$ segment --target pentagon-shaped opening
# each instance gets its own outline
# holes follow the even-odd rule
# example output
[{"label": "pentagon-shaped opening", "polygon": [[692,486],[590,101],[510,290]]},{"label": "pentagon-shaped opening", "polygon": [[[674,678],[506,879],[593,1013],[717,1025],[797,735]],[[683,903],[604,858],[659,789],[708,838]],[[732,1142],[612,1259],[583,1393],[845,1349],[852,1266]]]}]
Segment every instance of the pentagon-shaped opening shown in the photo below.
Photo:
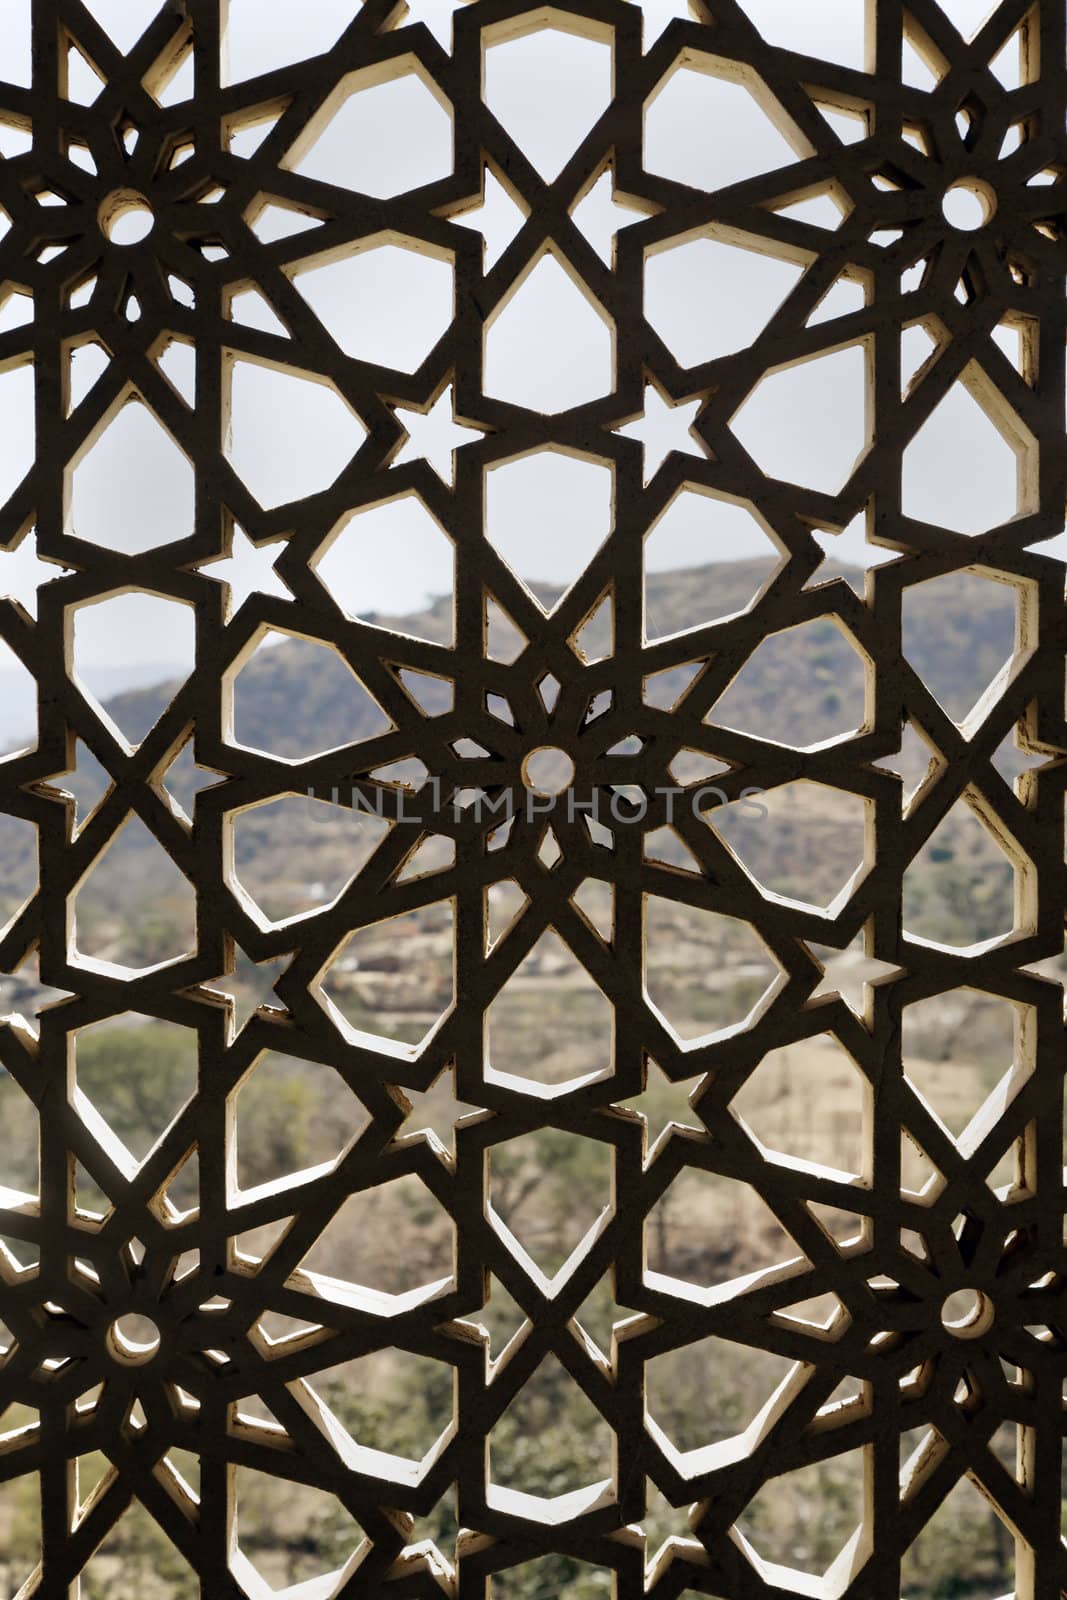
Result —
[{"label": "pentagon-shaped opening", "polygon": [[[233,743],[293,764],[336,749],[374,739],[392,729],[392,723],[365,685],[335,647],[284,630],[261,628],[225,677],[233,708]],[[300,717],[279,717],[279,707],[301,706]]]},{"label": "pentagon-shaped opening", "polygon": [[369,1125],[369,1112],[334,1067],[271,1050],[259,1054],[231,1097],[234,1117],[231,1153],[238,1190],[244,1193],[266,1186],[277,1188],[305,1180],[331,1167]]},{"label": "pentagon-shaped opening", "polygon": [[868,802],[854,793],[809,780],[799,779],[759,793],[758,797],[718,807],[705,818],[719,837],[723,838],[748,872],[769,896],[837,914],[855,891],[865,867]]},{"label": "pentagon-shaped opening", "polygon": [[147,826],[131,811],[96,856],[76,887],[73,899],[74,957],[79,964],[114,974],[145,973],[192,955],[196,944],[196,893],[193,886]]},{"label": "pentagon-shaped opening", "polygon": [[556,414],[609,394],[615,386],[614,330],[602,308],[578,282],[562,257],[547,246],[516,281],[504,303],[495,310],[485,330],[485,394],[541,413]]},{"label": "pentagon-shaped opening", "polygon": [[980,534],[1032,508],[1028,473],[1038,451],[1033,435],[976,363],[970,364],[921,426],[904,451],[902,474],[902,510],[906,516],[966,534]]},{"label": "pentagon-shaped opening", "polygon": [[984,816],[982,802],[976,791],[966,791],[947,811],[905,869],[903,880],[903,912],[905,935],[921,942],[961,950],[982,950],[1016,935],[1025,916],[1026,891],[1033,878],[1033,867],[1016,844],[1013,852],[1005,829]]},{"label": "pentagon-shaped opening", "polygon": [[327,1301],[371,1311],[379,1315],[391,1315],[438,1295],[453,1281],[455,1251],[455,1222],[421,1179],[411,1173],[353,1193],[346,1198],[301,1261],[297,1272],[289,1281],[290,1288],[305,1288]]},{"label": "pentagon-shaped opening", "polygon": [[992,574],[966,570],[948,574],[905,588],[902,595],[902,640],[905,657],[949,717],[968,732],[993,705],[1008,684],[1015,661],[1020,592],[1013,583],[998,581]]},{"label": "pentagon-shaped opening", "polygon": [[744,1029],[758,1016],[782,978],[782,972],[750,924],[737,918],[651,895],[645,901],[645,984],[647,997],[676,1036],[690,1044]]},{"label": "pentagon-shaped opening", "polygon": [[804,271],[795,261],[781,260],[761,249],[748,249],[739,243],[707,235],[679,241],[669,241],[646,254],[644,266],[644,302],[646,318],[682,367],[692,367],[745,349],[755,342]]},{"label": "pentagon-shaped opening", "polygon": [[[71,607],[73,676],[80,690],[119,741],[131,751],[138,746],[158,721],[195,665],[196,618],[191,606],[152,592],[127,590]],[[131,661],[138,662],[131,685]]]},{"label": "pentagon-shaped opening", "polygon": [[732,430],[763,472],[770,477],[831,496],[842,492],[868,442],[867,399],[867,352],[864,344],[854,344],[825,353],[820,353],[766,374],[731,419]]},{"label": "pentagon-shaped opening", "polygon": [[748,503],[726,500],[685,486],[674,495],[646,535],[644,550],[644,605],[646,638],[651,641],[698,629],[748,609],[781,564],[782,557],[771,535]]},{"label": "pentagon-shaped opening", "polygon": [[612,469],[608,463],[549,447],[492,466],[485,473],[485,533],[489,543],[527,587],[543,610],[550,613],[581,576],[611,531],[614,514]]},{"label": "pentagon-shaped opening", "polygon": [[152,410],[137,395],[130,395],[95,433],[67,471],[69,532],[111,550],[132,555],[193,535],[195,518],[193,465]]},{"label": "pentagon-shaped opening", "polygon": [[[613,1057],[613,1015],[611,1005],[588,971],[554,930],[547,929],[504,981],[487,1011],[488,1072],[496,1079],[506,1078],[533,1093],[559,1091],[610,1071]],[[496,949],[502,958],[508,943],[506,935]]]},{"label": "pentagon-shaped opening", "polygon": [[[613,96],[613,55],[610,37],[590,37],[592,31],[568,13],[547,9],[485,31],[484,96],[486,105],[545,181],[554,181],[610,104]],[[550,104],[551,116],[544,114]]]},{"label": "pentagon-shaped opening", "polygon": [[74,1039],[72,1100],[82,1119],[112,1160],[129,1177],[142,1164],[197,1093],[198,1049],[196,1031],[179,1024],[129,1012],[79,1030]]},{"label": "pentagon-shaped opening", "polygon": [[760,638],[753,651],[705,720],[763,739],[808,751],[849,738],[862,729],[866,718],[866,659],[845,625],[830,614]]},{"label": "pentagon-shaped opening", "polygon": [[438,254],[428,246],[402,235],[384,234],[362,241],[356,253],[301,264],[292,270],[298,290],[340,348],[351,357],[404,372],[416,372],[452,323],[454,308],[454,272],[451,257]]},{"label": "pentagon-shaped opening", "polygon": [[359,509],[343,519],[312,560],[312,569],[350,620],[366,622],[440,644],[452,644],[455,546],[420,497],[411,491],[396,498]]},{"label": "pentagon-shaped opening", "polygon": [[1030,1052],[1033,1022],[1031,1009],[976,989],[957,988],[904,1006],[901,1025],[904,1072],[910,1084],[964,1152],[971,1155],[1032,1072]]},{"label": "pentagon-shaped opening", "polygon": [[331,906],[364,868],[390,830],[390,824],[370,811],[307,795],[279,796],[231,815],[233,860],[228,880],[263,927],[277,927],[293,919],[313,915]]},{"label": "pentagon-shaped opening", "polygon": [[0,370],[0,427],[3,433],[4,448],[0,456],[0,506],[12,495],[33,465],[35,446],[35,370],[30,364],[23,364]]},{"label": "pentagon-shaped opening", "polygon": [[605,1419],[554,1355],[546,1355],[495,1425],[489,1436],[489,1502],[499,1509],[521,1514],[524,1508],[531,1513],[539,1502],[554,1503],[556,1512],[572,1516],[596,1502],[614,1473],[614,1437]]},{"label": "pentagon-shaped opening", "polygon": [[451,109],[424,68],[409,55],[348,75],[286,157],[284,164],[303,176],[377,198],[389,198],[443,179],[453,171],[453,129]]},{"label": "pentagon-shaped opening", "polygon": [[732,1100],[730,1105],[769,1158],[787,1165],[830,1170],[837,1176],[860,1179],[869,1175],[868,1126],[871,1091],[869,1083],[849,1053],[832,1035],[826,1033],[776,1048],[763,1057]]},{"label": "pentagon-shaped opening", "polygon": [[350,934],[321,973],[317,988],[320,1001],[347,1038],[407,1059],[418,1053],[452,1005],[454,994],[454,911],[451,901],[439,901],[418,910],[368,925]]},{"label": "pentagon-shaped opening", "polygon": [[611,1212],[613,1196],[612,1148],[603,1142],[556,1128],[544,1128],[491,1146],[489,1164],[489,1199],[493,1212],[516,1243],[544,1280],[552,1280],[564,1268],[583,1241],[590,1241],[602,1219]]},{"label": "pentagon-shaped opening", "polygon": [[367,430],[332,383],[305,372],[274,366],[228,353],[228,403],[225,409],[223,453],[254,499],[265,511],[321,492],[331,486],[365,439]]},{"label": "pentagon-shaped opening", "polygon": [[[0,1123],[5,1129],[5,1149],[0,1178],[0,1204],[15,1209],[31,1198],[36,1200],[39,1190],[39,1153],[40,1135],[38,1110],[29,1094],[6,1068],[0,1067]],[[3,1351],[2,1329],[0,1330],[0,1355]]]},{"label": "pentagon-shaped opening", "polygon": [[80,1576],[82,1592],[88,1600],[98,1594],[118,1595],[123,1592],[159,1594],[160,1600],[184,1600],[197,1585],[198,1579],[187,1561],[161,1525],[140,1500],[133,1499],[112,1525],[106,1536],[85,1563]]}]

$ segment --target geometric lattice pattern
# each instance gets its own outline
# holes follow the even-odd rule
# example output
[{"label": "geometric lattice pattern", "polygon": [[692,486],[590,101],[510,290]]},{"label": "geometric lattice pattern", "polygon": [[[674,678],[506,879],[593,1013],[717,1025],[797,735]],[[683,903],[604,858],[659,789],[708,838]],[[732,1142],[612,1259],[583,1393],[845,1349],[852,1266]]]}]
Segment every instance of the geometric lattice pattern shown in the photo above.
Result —
[{"label": "geometric lattice pattern", "polygon": [[[0,966],[58,992],[0,1033],[13,1152],[0,1197],[0,1467],[12,1550],[11,1593],[104,1593],[108,1542],[135,1512],[159,1529],[184,1575],[162,1593],[505,1596],[532,1562],[564,1557],[589,1586],[537,1592],[900,1597],[917,1543],[956,1496],[974,1494],[1012,1557],[1019,1600],[1067,1590],[1059,1492],[1063,1402],[1063,995],[1050,963],[1063,949],[1064,565],[1040,546],[1063,531],[1067,49],[1062,5],[1003,0],[985,22],[944,0],[876,0],[849,62],[826,59],[742,0],[672,5],[482,0],[446,13],[369,0],[244,79],[222,76],[223,5],[32,0],[32,74],[0,86],[0,384],[18,399],[3,468],[0,542],[49,563],[36,608],[3,601],[0,636],[36,686],[37,738],[2,763],[2,805],[40,869],[3,929]],[[539,596],[485,530],[491,472],[551,448],[613,477],[611,526],[559,597]],[[644,612],[646,542],[682,493],[746,516],[780,558],[748,605],[661,635]],[[146,729],[124,730],[77,674],[77,631],[96,604],[138,593],[179,608],[196,626],[191,671]],[[364,510],[417,501],[453,572],[453,609],[421,638],[336,597],[328,561]],[[340,884],[295,916],[241,881],[241,819],[307,792],[376,813]],[[909,602],[961,577],[992,584],[1016,606],[1015,653],[951,715],[908,651]],[[273,1053],[325,1072],[352,1128],[308,1169],[243,1178],[241,1109]],[[825,889],[773,881],[729,820],[744,794],[800,786],[815,820],[858,816],[859,853]],[[144,830],[190,923],[176,950],[142,925],[120,950],[95,940],[81,901],[126,827]],[[283,696],[268,727],[242,725],[241,674],[272,633],[347,671],[364,719],[340,747]],[[598,1202],[551,1262],[498,1202],[509,1157],[547,1130],[581,1151],[569,1183],[602,1175]],[[736,726],[728,699],[759,652],[814,623],[862,689],[838,728],[822,680],[796,685],[800,714]],[[603,1468],[560,1485],[510,1474],[494,1441],[511,1407],[537,1441],[536,1382],[546,1363],[561,1365]],[[584,121],[532,77],[541,112],[523,121],[493,101],[488,55],[549,30],[597,48],[604,91]],[[248,1482],[322,1499],[342,1537],[330,1569],[306,1580],[260,1572],[240,1520]],[[117,1057],[92,1076],[92,1030],[120,1019],[171,1030],[174,1104],[143,1148],[116,1125]],[[1006,918],[955,941],[914,915],[945,857],[937,833],[955,812],[984,840],[979,872],[1014,884]],[[1008,1040],[996,1084],[978,1093],[905,1067],[909,1031],[937,998]],[[98,462],[120,484],[140,427],[164,430],[177,476],[123,538],[78,519],[79,476]],[[368,1443],[335,1395],[389,1397],[382,1353],[446,1383],[423,1449]],[[557,404],[537,386],[568,354],[544,318],[518,365],[502,358],[525,289],[549,282],[593,311],[588,358]],[[428,341],[388,345],[390,273],[359,277],[370,251],[454,277]],[[979,481],[998,449],[1011,456],[1009,490],[956,517],[951,477],[920,465],[950,459],[955,407],[976,408],[991,445],[967,465]],[[510,1003],[513,980],[558,962],[574,973],[573,1053]],[[760,1538],[765,1508],[803,1478],[825,1509],[823,1545]],[[860,593],[823,561],[857,517],[881,562]],[[727,928],[752,947],[735,1015],[708,1009]],[[241,540],[277,556],[269,586],[238,596],[215,568]],[[723,1407],[682,1432],[662,1414],[684,1370]],[[413,917],[435,958],[377,960],[375,941]],[[762,319],[731,316],[727,271],[774,287]],[[368,1000],[375,974],[418,991],[399,1031]],[[374,1202],[391,1184],[410,1186],[409,1228],[383,1241]],[[594,190],[618,207],[600,249],[577,217]],[[102,768],[101,798],[87,809],[70,794],[78,752]],[[230,992],[237,969],[256,970],[270,1001],[243,1014]],[[806,1110],[775,1119],[756,1087],[768,1074]],[[670,262],[696,242],[709,252],[676,300]],[[382,295],[366,344],[335,313]],[[429,1133],[420,1107],[446,1085],[458,1110]],[[179,804],[173,772],[193,754],[205,787]],[[708,105],[724,93],[736,139],[708,138]],[[643,1097],[665,1083],[676,1109],[653,1126]],[[453,1538],[419,1528],[443,1502],[455,1507]],[[671,1204],[690,1230],[666,1249],[658,1225]],[[688,988],[669,965],[684,943],[694,954]],[[491,198],[513,222],[487,244]],[[852,1106],[849,1139],[819,1140]]]}]

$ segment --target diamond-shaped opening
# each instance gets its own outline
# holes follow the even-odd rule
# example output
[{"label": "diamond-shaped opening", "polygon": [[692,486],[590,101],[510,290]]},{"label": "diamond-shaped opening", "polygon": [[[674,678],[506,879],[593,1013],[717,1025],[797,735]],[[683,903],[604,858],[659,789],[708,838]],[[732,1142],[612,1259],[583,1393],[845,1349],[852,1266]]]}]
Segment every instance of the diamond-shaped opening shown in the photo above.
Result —
[{"label": "diamond-shaped opening", "polygon": [[[12,1075],[0,1066],[0,1123],[5,1131],[5,1151],[0,1182],[0,1203],[13,1207],[19,1206],[21,1196],[37,1196],[39,1183],[39,1116],[33,1101]],[[4,1342],[0,1337],[0,1351]]]},{"label": "diamond-shaped opening", "polygon": [[300,1263],[300,1277],[312,1276],[312,1285],[324,1299],[344,1304],[363,1305],[369,1297],[374,1302],[401,1299],[415,1305],[451,1281],[454,1269],[455,1223],[419,1177],[409,1174],[352,1194],[346,1199]]},{"label": "diamond-shaped opening", "polygon": [[306,177],[378,198],[388,198],[442,179],[453,171],[453,134],[451,110],[427,72],[411,57],[399,57],[381,66],[348,75],[327,102],[319,116],[286,157],[284,164]]},{"label": "diamond-shaped opening", "polygon": [[523,1562],[513,1567],[492,1573],[489,1592],[492,1600],[530,1600],[531,1596],[565,1596],[570,1600],[600,1600],[611,1593],[613,1578],[610,1569],[575,1560],[571,1555],[554,1554]]},{"label": "diamond-shaped opening", "polygon": [[516,281],[506,300],[493,314],[485,330],[485,394],[542,413],[556,414],[610,393],[614,386],[614,328],[598,303],[578,283],[564,260],[548,247],[538,255]]},{"label": "diamond-shaped opening", "polygon": [[716,833],[723,838],[759,885],[773,896],[825,910],[839,910],[856,886],[864,866],[867,802],[858,795],[817,782],[801,779],[759,793],[758,800],[739,801],[717,808],[706,817]]},{"label": "diamond-shaped opening", "polygon": [[607,1422],[554,1355],[545,1356],[490,1433],[490,1500],[500,1508],[519,1509],[525,1496],[550,1501],[595,1494],[613,1474],[613,1437]]},{"label": "diamond-shaped opening", "polygon": [[796,1244],[751,1184],[695,1167],[682,1168],[644,1220],[645,1280],[668,1290],[680,1285],[712,1299],[721,1298],[724,1291],[738,1292],[755,1275],[789,1264],[792,1270],[807,1264]]},{"label": "diamond-shaped opening", "polygon": [[348,1037],[380,1048],[393,1044],[391,1053],[409,1056],[421,1047],[450,1008],[454,994],[454,913],[451,901],[443,901],[364,927],[352,933],[334,954],[324,970],[318,986],[323,1003]]},{"label": "diamond-shaped opening", "polygon": [[[647,253],[644,266],[644,302],[646,318],[682,367],[690,367],[742,350],[753,343],[803,273],[801,265],[715,237],[700,237],[680,243],[669,242]],[[715,284],[715,293],[708,294],[708,284]]]},{"label": "diamond-shaped opening", "polygon": [[705,720],[767,740],[808,750],[851,737],[864,726],[866,711],[866,660],[847,628],[835,616],[824,616],[763,637]]},{"label": "diamond-shaped opening", "polygon": [[752,1021],[781,977],[781,971],[749,923],[728,915],[653,896],[646,898],[645,984],[648,998],[680,1040],[695,1041],[743,1028]]},{"label": "diamond-shaped opening", "polygon": [[35,442],[34,368],[24,364],[0,371],[0,426],[5,446],[0,456],[0,504],[7,500],[33,465]]},{"label": "diamond-shaped opening", "polygon": [[351,357],[406,372],[417,370],[452,323],[454,294],[452,258],[403,236],[377,235],[361,243],[358,252],[321,263],[301,264],[296,277],[296,287],[342,350]]},{"label": "diamond-shaped opening", "polygon": [[[488,31],[484,61],[484,96],[487,106],[541,176],[548,182],[555,180],[611,102],[613,93],[612,46],[604,39],[588,37],[579,20],[551,9],[506,23],[507,38],[493,43],[493,30]],[[551,116],[544,114],[550,104]]]},{"label": "diamond-shaped opening", "polygon": [[[265,26],[261,0],[228,0],[221,57],[223,82],[232,84],[318,55],[332,47],[353,17],[352,7],[337,4],[335,0],[306,0],[299,11],[271,13],[269,26]],[[112,4],[122,5],[125,0],[111,0]]]},{"label": "diamond-shaped opening", "polygon": [[315,494],[330,487],[366,437],[366,429],[331,382],[302,373],[232,356],[229,363],[229,407],[223,442],[224,454],[256,500],[266,510]]},{"label": "diamond-shaped opening", "polygon": [[646,535],[644,597],[646,637],[649,641],[696,629],[747,609],[781,563],[781,555],[770,533],[750,506],[688,488],[678,490]]},{"label": "diamond-shaped opening", "polygon": [[768,476],[830,495],[842,491],[868,441],[867,404],[867,358],[864,344],[853,344],[826,354],[813,356],[766,374],[734,415],[730,424],[739,441]]},{"label": "diamond-shaped opening", "polygon": [[84,964],[99,969],[146,972],[191,954],[196,945],[196,895],[192,885],[146,825],[132,811],[98,854],[78,884],[73,900],[75,956]]},{"label": "diamond-shaped opening", "polygon": [[[376,738],[393,727],[380,706],[335,647],[283,631],[263,628],[226,676],[233,703],[234,743],[288,761],[305,760],[333,749]],[[279,721],[278,707],[300,703],[300,718]]]},{"label": "diamond-shaped opening", "polygon": [[1016,929],[1016,901],[1034,871],[1020,854],[1013,859],[997,831],[982,817],[980,796],[966,792],[952,806],[905,870],[903,881],[903,908],[905,933],[912,938],[957,949],[977,948],[1010,936]]},{"label": "diamond-shaped opening", "polygon": [[902,510],[906,516],[966,534],[980,534],[1014,518],[1021,511],[1031,509],[1027,487],[1028,469],[1038,449],[1032,435],[976,363],[971,363],[935,408],[904,451],[902,475]]},{"label": "diamond-shaped opening", "polygon": [[260,1053],[233,1095],[236,1181],[241,1191],[307,1177],[308,1171],[332,1165],[364,1130],[370,1120],[368,1111],[333,1067],[270,1050]]},{"label": "diamond-shaped opening", "polygon": [[824,1034],[772,1050],[759,1063],[730,1104],[770,1157],[790,1166],[798,1162],[857,1177],[867,1175],[866,1125],[870,1094],[868,1083],[849,1053],[832,1035]]},{"label": "diamond-shaped opening", "polygon": [[122,1144],[117,1164],[128,1171],[142,1163],[197,1092],[197,1033],[183,1025],[126,1012],[120,1017],[88,1026],[76,1033],[74,1045],[73,1101],[82,1119],[111,1155],[109,1133]]},{"label": "diamond-shaped opening", "polygon": [[485,474],[485,529],[487,539],[516,575],[525,581],[544,610],[550,612],[586,568],[612,529],[613,518],[613,474],[608,463],[574,455],[556,448],[548,448],[492,466]]},{"label": "diamond-shaped opening", "polygon": [[736,1526],[755,1552],[765,1582],[796,1590],[796,1572],[827,1579],[829,1593],[844,1593],[852,1568],[866,1552],[862,1542],[866,1500],[866,1463],[864,1450],[856,1449],[768,1479],[748,1503]]},{"label": "diamond-shaped opening", "polygon": [[[310,1376],[306,1382],[315,1400],[321,1402],[332,1416],[331,1434],[338,1423],[360,1455],[359,1470],[391,1479],[411,1477],[413,1468],[424,1467],[455,1423],[455,1369],[445,1362],[397,1348],[384,1348]],[[342,1441],[342,1455],[349,1456]]]},{"label": "diamond-shaped opening", "polygon": [[605,1143],[555,1128],[546,1128],[495,1144],[490,1151],[490,1202],[494,1212],[546,1279],[554,1277],[612,1204],[612,1149]]},{"label": "diamond-shaped opening", "polygon": [[306,795],[290,795],[272,799],[232,815],[233,867],[228,876],[232,886],[247,900],[263,926],[277,926],[292,918],[313,914],[332,904],[366,864],[389,831],[390,823],[368,811]]},{"label": "diamond-shaped opening", "polygon": [[[559,1089],[610,1071],[613,1047],[613,1015],[611,1005],[588,971],[554,930],[546,929],[504,982],[487,1012],[489,1073],[521,1080],[526,1086],[544,1086]],[[502,955],[508,945],[506,937],[498,948]]]},{"label": "diamond-shaped opening", "polygon": [[[766,1422],[768,1405],[797,1365],[790,1359],[768,1351],[712,1335],[651,1358],[645,1365],[646,1393],[646,1416],[678,1455],[701,1457],[711,1448],[718,1457],[747,1455]],[[692,1472],[703,1468],[698,1459],[680,1463],[683,1471]]]},{"label": "diamond-shaped opening", "polygon": [[[808,154],[808,144],[756,74],[744,69],[738,77],[719,75],[725,64],[688,50],[657,88],[646,106],[644,123],[645,167],[652,173],[713,192],[793,163],[799,153]],[[703,130],[699,140],[692,137],[694,127]]]},{"label": "diamond-shaped opening", "polygon": [[997,1115],[1001,1114],[1032,1068],[1025,1054],[1029,1008],[1018,1008],[1009,1001],[976,990],[960,988],[903,1007],[902,1044],[905,1076],[960,1146],[968,1153],[979,1143]]},{"label": "diamond-shaped opening", "polygon": [[902,597],[902,641],[905,656],[949,717],[961,726],[968,722],[971,710],[988,709],[1007,684],[1015,653],[1019,592],[1014,585],[977,572],[961,570],[904,589]]},{"label": "diamond-shaped opening", "polygon": [[455,555],[454,545],[421,499],[413,492],[351,513],[333,531],[311,564],[334,600],[350,619],[389,627],[434,643],[452,644]]},{"label": "diamond-shaped opening", "polygon": [[963,1477],[953,1486],[904,1553],[901,1562],[901,1592],[906,1595],[925,1595],[955,1589],[956,1594],[995,1597],[1016,1595],[1015,1539],[1011,1529],[1000,1517],[993,1504],[968,1477]]},{"label": "diamond-shaped opening", "polygon": [[[178,688],[194,668],[196,623],[192,607],[157,594],[141,591],[120,593],[73,607],[73,676],[82,692],[120,740],[132,750],[143,740],[169,706]],[[140,662],[131,687],[131,659]]]},{"label": "diamond-shaped opening", "polygon": [[333,1593],[341,1579],[341,1570],[364,1541],[363,1529],[336,1497],[327,1491],[243,1466],[236,1467],[231,1490],[235,1512],[235,1547],[230,1557],[231,1571],[239,1592],[252,1596],[306,1594],[310,1597]]},{"label": "diamond-shaped opening", "polygon": [[193,534],[195,513],[193,469],[191,463],[153,412],[137,397],[129,397],[93,437],[68,471],[70,533],[124,554],[136,554]]},{"label": "diamond-shaped opening", "polygon": [[746,14],[770,45],[808,56],[815,56],[863,71],[866,65],[865,9],[853,0],[820,0],[820,5],[807,15],[795,9],[782,7],[778,0],[746,0]]}]

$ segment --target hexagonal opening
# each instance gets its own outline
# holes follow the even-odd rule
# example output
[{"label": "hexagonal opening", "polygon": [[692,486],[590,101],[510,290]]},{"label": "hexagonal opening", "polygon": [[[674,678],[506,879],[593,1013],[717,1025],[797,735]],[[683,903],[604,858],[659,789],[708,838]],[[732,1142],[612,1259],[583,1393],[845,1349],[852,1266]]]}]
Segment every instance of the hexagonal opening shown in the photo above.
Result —
[{"label": "hexagonal opening", "polygon": [[647,997],[679,1040],[695,1043],[745,1028],[758,1016],[782,978],[781,970],[749,923],[734,917],[658,897],[646,897],[645,984]]},{"label": "hexagonal opening", "polygon": [[834,1036],[825,1033],[775,1049],[764,1056],[731,1101],[731,1107],[771,1160],[833,1172],[836,1177],[867,1177],[870,1165],[868,1120],[871,1101],[870,1085],[851,1056]]},{"label": "hexagonal opening", "polygon": [[[375,738],[391,730],[394,725],[336,647],[288,631],[264,627],[259,629],[223,678],[232,702],[233,744],[293,763]],[[300,700],[301,717],[279,719],[278,708]]]},{"label": "hexagonal opening", "polygon": [[849,738],[864,727],[866,716],[866,659],[847,627],[831,614],[760,638],[748,659],[710,711],[705,721],[734,728],[755,737],[810,751]]},{"label": "hexagonal opening", "polygon": [[321,1003],[348,1039],[406,1058],[418,1053],[452,1005],[454,993],[454,910],[451,901],[443,901],[369,925],[350,934],[323,970],[316,988]]},{"label": "hexagonal opening", "polygon": [[[794,163],[798,154],[809,154],[807,142],[759,77],[750,70],[688,49],[660,82],[646,106],[644,120],[645,167],[650,172],[709,192],[728,187]],[[694,127],[704,131],[699,140],[692,137]]]},{"label": "hexagonal opening", "polygon": [[231,1097],[234,1118],[231,1151],[238,1190],[244,1193],[265,1186],[279,1187],[308,1180],[333,1166],[370,1123],[369,1113],[334,1067],[270,1050],[259,1054]]},{"label": "hexagonal opening", "polygon": [[867,822],[871,804],[861,796],[815,781],[800,779],[760,793],[752,799],[718,807],[705,816],[709,826],[726,842],[753,879],[774,898],[838,914],[856,888],[865,869]]},{"label": "hexagonal opening", "polygon": [[348,356],[404,372],[416,372],[451,325],[454,311],[454,273],[451,256],[436,253],[427,244],[387,232],[362,241],[354,253],[301,263],[290,270],[298,289],[336,343]]},{"label": "hexagonal opening", "polygon": [[353,1193],[346,1198],[303,1258],[288,1287],[307,1288],[329,1301],[388,1314],[437,1296],[451,1283],[454,1270],[456,1229],[452,1218],[419,1177],[409,1174]]},{"label": "hexagonal opening", "polygon": [[[644,302],[646,318],[681,366],[692,367],[739,351],[752,345],[804,272],[795,260],[780,260],[761,248],[748,249],[738,243],[706,235],[680,241],[668,241],[647,252],[644,265]],[[715,284],[715,293],[708,294],[708,284]]]},{"label": "hexagonal opening", "polygon": [[272,799],[228,815],[232,837],[232,865],[227,879],[263,927],[276,927],[294,919],[314,915],[332,905],[360,873],[389,832],[391,824],[370,811],[294,793]]},{"label": "hexagonal opening", "polygon": [[389,627],[430,642],[451,645],[453,638],[453,611],[455,552],[453,543],[418,494],[410,493],[351,512],[333,531],[310,562],[313,570],[349,619]]}]

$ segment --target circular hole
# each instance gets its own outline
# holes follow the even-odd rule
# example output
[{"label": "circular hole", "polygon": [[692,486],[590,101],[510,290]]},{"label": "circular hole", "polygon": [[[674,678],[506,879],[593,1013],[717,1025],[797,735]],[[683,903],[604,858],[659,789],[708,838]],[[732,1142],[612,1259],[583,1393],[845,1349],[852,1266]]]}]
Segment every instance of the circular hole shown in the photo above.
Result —
[{"label": "circular hole", "polygon": [[108,1330],[108,1343],[111,1354],[117,1361],[130,1365],[138,1365],[151,1360],[160,1349],[161,1337],[157,1325],[148,1317],[135,1313],[128,1313],[116,1319]]},{"label": "circular hole", "polygon": [[963,180],[948,188],[943,197],[942,208],[946,220],[955,228],[962,231],[973,231],[985,225],[993,215],[995,208],[995,198],[989,188],[978,180]]},{"label": "circular hole", "polygon": [[946,1331],[959,1338],[976,1338],[987,1332],[992,1323],[994,1315],[994,1306],[987,1296],[973,1288],[963,1288],[952,1293],[944,1301],[941,1308],[941,1320]]},{"label": "circular hole", "polygon": [[143,196],[133,190],[118,190],[107,196],[101,205],[99,215],[101,229],[111,242],[123,246],[130,246],[144,240],[153,229],[155,222],[154,214]]},{"label": "circular hole", "polygon": [[543,795],[557,795],[563,793],[573,781],[575,767],[572,758],[562,749],[552,746],[545,746],[530,752],[523,761],[522,768],[523,781],[530,790]]}]

